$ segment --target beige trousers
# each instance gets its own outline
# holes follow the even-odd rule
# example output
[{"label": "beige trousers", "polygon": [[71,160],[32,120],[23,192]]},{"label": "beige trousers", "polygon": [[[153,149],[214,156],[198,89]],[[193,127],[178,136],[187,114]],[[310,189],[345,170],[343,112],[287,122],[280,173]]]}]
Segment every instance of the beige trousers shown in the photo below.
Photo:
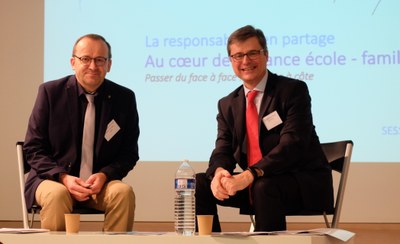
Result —
[{"label": "beige trousers", "polygon": [[[118,180],[107,182],[101,191],[97,194],[95,199],[91,199],[80,203],[81,205],[100,210],[105,212],[103,231],[120,232],[132,231],[134,219],[135,203],[135,196],[131,186]],[[65,186],[61,183],[49,180],[44,180],[38,187],[35,194],[37,204],[41,206],[40,216],[41,220],[41,227],[53,231],[65,231],[65,224],[64,213],[69,213],[71,212],[76,201],[71,196]]]}]

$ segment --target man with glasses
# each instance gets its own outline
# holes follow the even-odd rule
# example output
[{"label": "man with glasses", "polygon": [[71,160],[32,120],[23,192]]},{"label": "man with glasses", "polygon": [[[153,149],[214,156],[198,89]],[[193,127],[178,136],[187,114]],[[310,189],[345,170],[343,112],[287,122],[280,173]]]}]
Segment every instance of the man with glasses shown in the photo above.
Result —
[{"label": "man with glasses", "polygon": [[74,45],[70,62],[75,74],[57,80],[46,82],[39,87],[38,94],[29,122],[24,144],[24,151],[28,162],[31,167],[26,183],[25,196],[28,208],[35,204],[40,206],[41,227],[54,231],[65,231],[64,213],[70,213],[75,206],[82,206],[99,210],[105,213],[103,230],[117,232],[132,231],[135,207],[135,196],[131,186],[121,181],[135,165],[139,158],[138,151],[139,121],[136,100],[134,92],[105,78],[111,67],[112,61],[111,46],[102,36],[95,34],[89,34],[79,38]]},{"label": "man with glasses", "polygon": [[[320,211],[333,209],[333,191],[331,169],[325,157],[313,124],[311,109],[311,99],[305,82],[277,75],[267,70],[268,52],[265,36],[262,31],[251,26],[245,26],[232,33],[228,40],[227,49],[234,73],[243,81],[242,85],[218,102],[218,113],[217,117],[218,131],[215,146],[210,158],[207,171],[196,175],[196,215],[214,215],[213,232],[221,231],[217,210],[217,205],[240,208],[240,214],[255,214],[255,231],[277,231],[286,229],[286,215],[309,210]],[[233,173],[237,165],[243,171]]]}]

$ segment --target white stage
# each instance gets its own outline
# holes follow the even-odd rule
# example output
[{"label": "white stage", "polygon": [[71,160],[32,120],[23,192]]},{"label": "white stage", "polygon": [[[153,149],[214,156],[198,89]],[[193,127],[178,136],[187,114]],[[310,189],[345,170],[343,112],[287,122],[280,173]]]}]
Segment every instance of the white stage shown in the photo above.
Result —
[{"label": "white stage", "polygon": [[338,239],[328,236],[316,236],[294,235],[267,235],[245,236],[192,236],[188,237],[184,236],[180,236],[174,233],[157,233],[139,232],[132,234],[109,234],[98,232],[81,232],[78,234],[67,234],[64,232],[50,232],[46,233],[24,234],[0,234],[0,243],[6,244],[10,243],[15,244],[23,243],[60,244],[72,243],[77,244],[82,243],[86,244],[89,243],[104,244],[115,243],[122,244],[126,243],[155,244],[159,243],[166,244],[205,244],[242,244],[245,242],[253,244],[259,244],[263,243],[274,244],[341,244],[345,243],[349,244],[353,244],[354,237],[346,242],[341,241]]}]

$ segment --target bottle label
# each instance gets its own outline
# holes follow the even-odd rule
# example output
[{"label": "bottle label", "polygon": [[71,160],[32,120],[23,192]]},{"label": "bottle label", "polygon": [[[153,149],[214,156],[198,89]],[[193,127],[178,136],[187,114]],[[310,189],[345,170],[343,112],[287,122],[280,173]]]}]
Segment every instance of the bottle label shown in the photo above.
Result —
[{"label": "bottle label", "polygon": [[181,178],[177,178],[179,179],[175,179],[175,189],[195,189],[195,179]]}]

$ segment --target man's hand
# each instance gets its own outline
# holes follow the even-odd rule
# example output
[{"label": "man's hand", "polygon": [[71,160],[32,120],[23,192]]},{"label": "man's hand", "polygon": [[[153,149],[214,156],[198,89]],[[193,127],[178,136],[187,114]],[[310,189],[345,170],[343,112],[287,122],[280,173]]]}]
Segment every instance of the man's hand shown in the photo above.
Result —
[{"label": "man's hand", "polygon": [[90,185],[90,189],[92,190],[92,194],[96,194],[100,192],[102,189],[104,185],[107,180],[107,178],[105,174],[101,172],[100,172],[92,175],[91,175],[85,183]]},{"label": "man's hand", "polygon": [[236,192],[244,189],[250,185],[254,180],[253,176],[249,170],[245,170],[239,174],[231,176],[232,177],[225,177],[221,179],[221,183],[223,188],[227,191],[228,195],[232,196],[236,194]]},{"label": "man's hand", "polygon": [[86,183],[81,179],[67,174],[61,174],[60,177],[60,182],[65,185],[72,197],[78,201],[84,201],[88,200],[93,193],[92,194],[92,189],[90,189],[90,184]]},{"label": "man's hand", "polygon": [[222,179],[231,177],[231,174],[226,170],[222,168],[217,168],[215,172],[214,177],[211,182],[211,189],[214,196],[216,198],[221,201],[222,201],[229,198],[229,195],[227,190],[223,187],[222,183]]},{"label": "man's hand", "polygon": [[66,186],[72,197],[78,201],[85,201],[95,196],[95,194],[99,193],[102,189],[107,179],[106,175],[103,173],[95,173],[89,177],[87,181],[83,181],[82,179],[69,175],[65,174],[60,175],[60,182]]}]

